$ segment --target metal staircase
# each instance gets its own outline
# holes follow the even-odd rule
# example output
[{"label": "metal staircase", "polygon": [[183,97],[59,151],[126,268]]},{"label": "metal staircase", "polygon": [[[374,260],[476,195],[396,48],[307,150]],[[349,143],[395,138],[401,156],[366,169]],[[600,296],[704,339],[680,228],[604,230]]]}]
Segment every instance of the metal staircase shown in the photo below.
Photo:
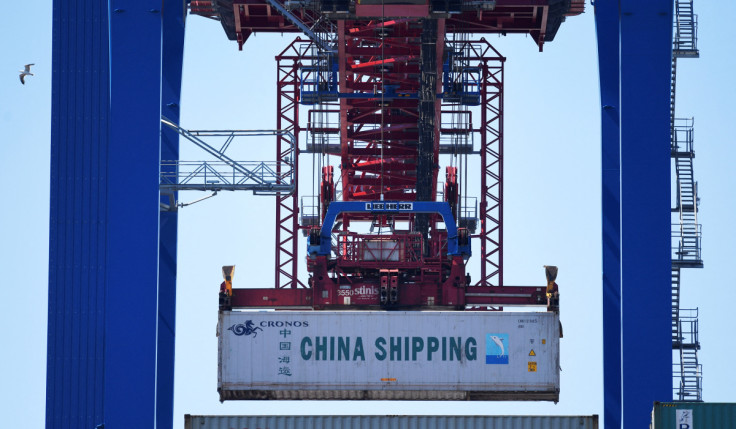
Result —
[{"label": "metal staircase", "polygon": [[698,336],[698,309],[693,309],[689,310],[680,310],[678,325],[678,334],[677,341],[673,341],[673,349],[679,353],[680,363],[674,363],[674,371],[678,384],[675,388],[674,400],[688,402],[702,402],[702,366],[698,361],[698,351],[700,347]]},{"label": "metal staircase", "polygon": [[676,192],[673,210],[671,287],[672,293],[672,337],[673,353],[674,401],[702,401],[702,366],[698,361],[698,352],[700,345],[698,335],[698,309],[681,309],[681,268],[703,268],[701,253],[701,227],[698,221],[698,208],[697,183],[694,179],[693,160],[695,155],[693,147],[694,137],[694,120],[676,118],[675,111],[677,58],[699,58],[697,46],[697,16],[693,14],[692,0],[675,0],[675,15],[673,33],[673,53],[671,73],[670,117],[671,121],[671,156],[674,166],[674,184]]},{"label": "metal staircase", "polygon": [[675,165],[676,182],[676,196],[675,207],[671,210],[678,215],[679,220],[673,233],[673,264],[681,267],[702,268],[701,249],[700,244],[701,232],[697,217],[698,200],[697,193],[697,183],[694,179],[693,164],[694,153],[693,146],[693,119],[675,119],[675,125],[672,135],[672,151],[671,155]]},{"label": "metal staircase", "polygon": [[692,0],[675,0],[675,16],[673,36],[673,54],[678,57],[693,57],[697,58],[699,54],[697,47],[697,16],[693,12],[693,4]]},{"label": "metal staircase", "polygon": [[673,265],[671,270],[672,286],[672,340],[673,344],[680,342],[679,317],[679,307],[680,295],[679,291],[680,285],[680,268]]}]

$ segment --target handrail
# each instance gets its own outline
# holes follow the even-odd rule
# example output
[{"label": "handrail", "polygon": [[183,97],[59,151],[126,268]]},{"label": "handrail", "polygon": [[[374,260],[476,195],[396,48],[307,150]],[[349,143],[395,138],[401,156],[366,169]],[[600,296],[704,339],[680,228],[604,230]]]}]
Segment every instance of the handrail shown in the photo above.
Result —
[{"label": "handrail", "polygon": [[[280,161],[267,162],[237,161],[229,157],[225,152],[235,137],[248,137],[275,136],[285,139],[289,145],[289,150],[295,153],[296,147],[295,136],[288,131],[280,130],[186,130],[162,115],[161,123],[196,145],[218,161],[164,161],[161,176],[161,188],[169,190],[251,190],[255,193],[292,193],[295,188],[295,173],[293,163]],[[202,137],[228,137],[221,148],[217,149],[203,140]],[[179,167],[197,165],[181,180],[179,179],[180,171]],[[228,173],[228,177],[214,168],[226,166],[232,169],[232,174]],[[205,183],[197,185],[190,183],[192,179],[205,177]],[[213,175],[219,183],[206,180],[207,175]]]}]

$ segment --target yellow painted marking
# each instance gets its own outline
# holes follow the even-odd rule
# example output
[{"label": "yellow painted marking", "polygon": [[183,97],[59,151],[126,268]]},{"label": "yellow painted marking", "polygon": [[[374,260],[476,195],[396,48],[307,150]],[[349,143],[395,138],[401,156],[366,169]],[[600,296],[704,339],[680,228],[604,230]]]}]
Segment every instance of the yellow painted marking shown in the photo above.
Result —
[{"label": "yellow painted marking", "polygon": [[536,354],[533,349],[529,352],[529,356],[536,356]]},{"label": "yellow painted marking", "polygon": [[384,382],[395,382],[398,380],[395,378],[381,378],[381,381]]},{"label": "yellow painted marking", "polygon": [[532,361],[528,362],[528,372],[537,372],[537,363],[535,362],[530,362]]},{"label": "yellow painted marking", "polygon": [[542,344],[546,344],[546,339],[542,339]]}]

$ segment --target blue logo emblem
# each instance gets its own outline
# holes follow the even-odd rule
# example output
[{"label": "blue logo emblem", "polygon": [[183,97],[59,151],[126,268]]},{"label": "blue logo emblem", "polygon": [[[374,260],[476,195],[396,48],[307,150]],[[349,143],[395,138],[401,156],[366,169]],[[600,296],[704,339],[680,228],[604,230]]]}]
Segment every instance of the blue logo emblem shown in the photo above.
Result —
[{"label": "blue logo emblem", "polygon": [[486,364],[509,364],[509,334],[497,334],[486,334]]},{"label": "blue logo emblem", "polygon": [[232,331],[235,335],[240,336],[248,336],[253,335],[255,338],[257,335],[257,331],[261,331],[263,330],[259,327],[254,326],[254,324],[251,320],[247,320],[244,324],[238,324],[231,326],[228,330]]}]

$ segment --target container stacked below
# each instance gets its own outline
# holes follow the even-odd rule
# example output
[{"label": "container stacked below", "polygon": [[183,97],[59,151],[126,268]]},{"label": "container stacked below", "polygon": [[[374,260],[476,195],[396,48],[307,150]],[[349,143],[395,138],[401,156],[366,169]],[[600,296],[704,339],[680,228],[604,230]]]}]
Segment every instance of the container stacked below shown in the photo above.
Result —
[{"label": "container stacked below", "polygon": [[435,429],[598,429],[598,416],[433,416],[403,415],[387,416],[375,415],[313,416],[197,416],[185,415],[185,429],[322,429],[326,428],[337,429],[399,429],[412,428]]},{"label": "container stacked below", "polygon": [[651,429],[736,429],[736,403],[677,402],[669,403],[659,402],[655,402],[652,413]]}]

